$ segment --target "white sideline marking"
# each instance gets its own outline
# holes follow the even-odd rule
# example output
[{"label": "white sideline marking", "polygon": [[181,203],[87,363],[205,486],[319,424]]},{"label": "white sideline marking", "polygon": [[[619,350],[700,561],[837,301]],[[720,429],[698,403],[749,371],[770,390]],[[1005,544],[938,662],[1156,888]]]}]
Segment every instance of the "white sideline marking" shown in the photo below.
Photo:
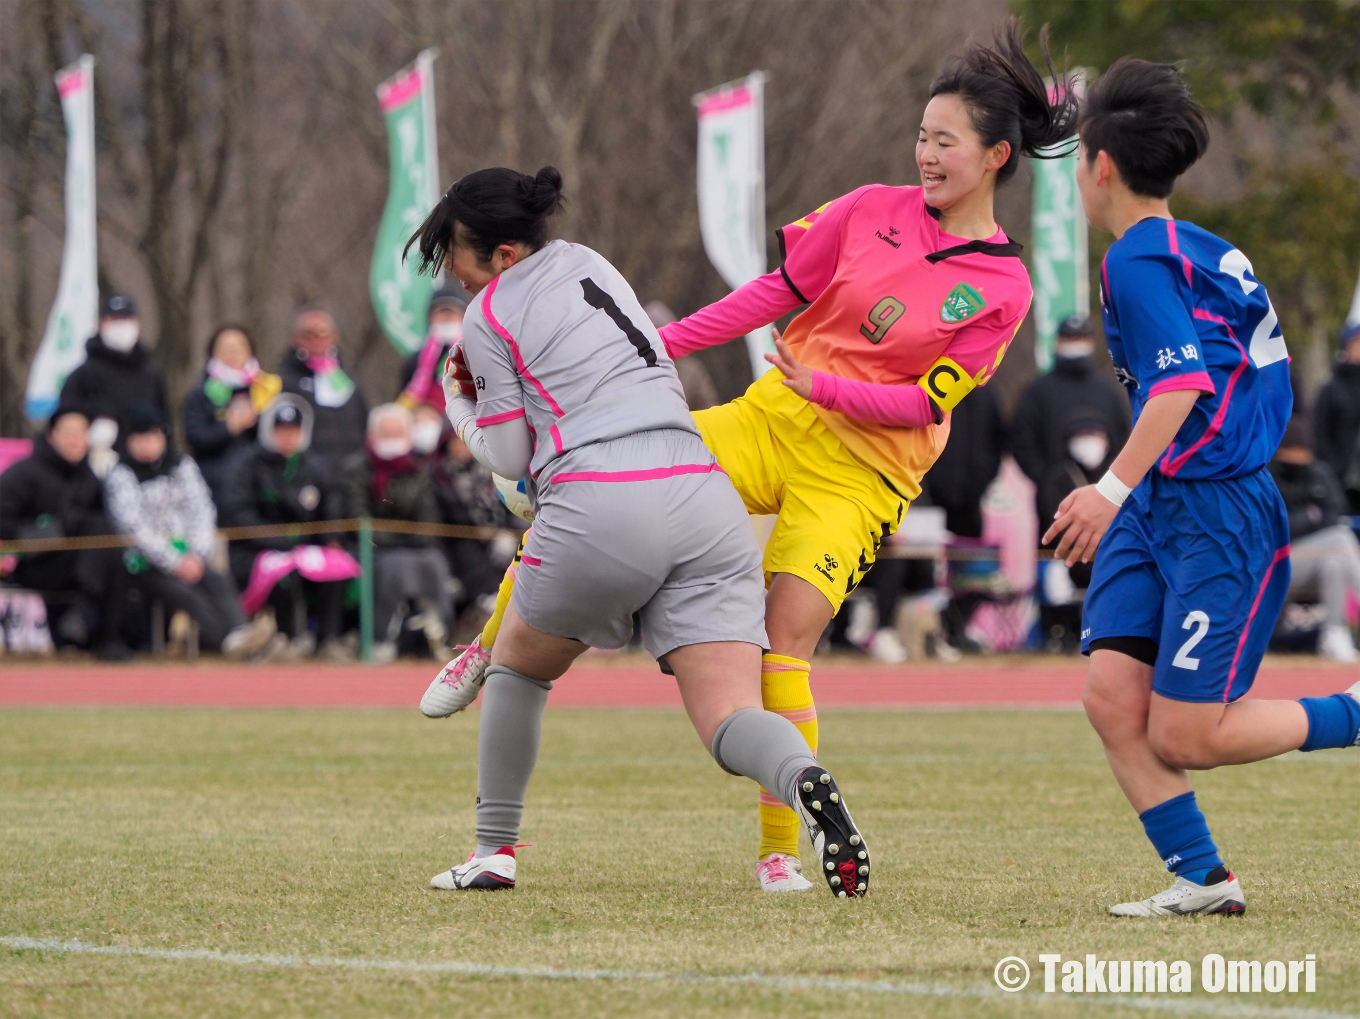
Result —
[{"label": "white sideline marking", "polygon": [[[1018,997],[987,989],[963,989],[937,985],[871,980],[778,976],[755,973],[738,974],[671,973],[652,971],[501,966],[454,962],[431,962],[341,957],[232,953],[203,949],[168,949],[97,945],[83,942],[21,937],[0,937],[0,945],[15,950],[45,951],[69,954],[135,957],[172,961],[197,961],[290,968],[328,968],[552,980],[744,985],[790,990],[816,990],[952,998],[981,998],[1031,1003],[1039,999],[1032,995]],[[1219,1004],[1204,1000],[1146,999],[1115,994],[1094,998],[1054,995],[1052,1001],[1204,1015],[1275,1019],[1360,1019],[1357,1015],[1303,1008]]]}]

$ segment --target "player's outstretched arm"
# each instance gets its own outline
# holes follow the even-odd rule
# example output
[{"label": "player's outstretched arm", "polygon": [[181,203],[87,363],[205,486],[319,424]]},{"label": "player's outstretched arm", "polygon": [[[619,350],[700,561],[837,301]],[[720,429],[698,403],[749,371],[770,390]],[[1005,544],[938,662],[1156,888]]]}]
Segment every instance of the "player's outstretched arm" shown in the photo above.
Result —
[{"label": "player's outstretched arm", "polygon": [[1196,388],[1161,393],[1148,400],[1127,443],[1100,482],[1076,489],[1062,501],[1052,524],[1041,539],[1046,543],[1062,535],[1053,557],[1064,560],[1069,567],[1079,561],[1090,562],[1101,539],[1113,520],[1124,497],[1137,486],[1174,439],[1201,393]]}]

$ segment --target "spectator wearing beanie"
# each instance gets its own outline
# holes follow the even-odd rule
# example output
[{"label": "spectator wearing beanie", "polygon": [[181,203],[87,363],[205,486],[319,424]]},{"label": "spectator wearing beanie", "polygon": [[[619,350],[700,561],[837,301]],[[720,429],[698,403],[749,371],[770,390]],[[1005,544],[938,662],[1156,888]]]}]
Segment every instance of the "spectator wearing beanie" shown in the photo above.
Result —
[{"label": "spectator wearing beanie", "polygon": [[[0,539],[87,537],[114,533],[105,513],[103,489],[87,463],[89,419],[79,407],[59,406],[48,422],[44,433],[35,436],[32,455],[11,465],[0,477]],[[122,548],[20,553],[15,569],[6,579],[45,595],[74,594],[79,598],[75,606],[49,617],[58,619],[54,634],[78,645],[90,645],[100,660],[125,662],[131,653],[117,635],[125,600],[126,573],[122,563]]]},{"label": "spectator wearing beanie", "polygon": [[135,304],[127,295],[112,294],[102,303],[97,334],[86,341],[86,359],[65,381],[60,400],[62,404],[81,408],[91,421],[90,442],[94,453],[92,464],[98,476],[103,477],[116,458],[113,450],[126,416],[133,406],[146,406],[154,409],[164,422],[169,420],[169,407],[163,378],[141,338],[141,325]]},{"label": "spectator wearing beanie", "polygon": [[1121,450],[1131,431],[1131,411],[1127,396],[1116,382],[1097,373],[1094,362],[1095,341],[1091,320],[1074,315],[1061,323],[1055,345],[1052,371],[1035,379],[1021,396],[1010,433],[1011,451],[1018,465],[1036,486],[1041,486],[1048,475],[1067,460],[1068,430],[1077,418],[1098,423],[1108,438],[1115,456]]},{"label": "spectator wearing beanie", "polygon": [[[375,633],[374,661],[390,661],[397,654],[397,642],[403,628],[423,630],[433,652],[441,653],[452,621],[453,590],[446,560],[432,536],[375,530],[372,537],[374,547]],[[429,465],[425,458],[413,455],[411,414],[398,403],[378,405],[370,414],[365,448],[344,462],[343,481],[347,517],[369,517],[380,520],[438,523],[438,515]],[[405,621],[399,611],[404,603],[410,610]]]},{"label": "spectator wearing beanie", "polygon": [[417,352],[404,359],[402,367],[402,391],[396,401],[414,413],[420,405],[432,406],[442,416],[444,412],[444,395],[442,384],[445,362],[450,351],[461,341],[463,321],[468,295],[459,284],[444,286],[431,297],[428,314],[428,333],[424,346]]},{"label": "spectator wearing beanie", "polygon": [[341,366],[339,356],[339,333],[334,318],[324,309],[307,308],[296,316],[291,338],[292,347],[278,367],[284,391],[301,396],[311,405],[314,415],[312,453],[327,463],[329,469],[335,472],[346,457],[363,449],[368,408],[363,392]]},{"label": "spectator wearing beanie", "polygon": [[[258,441],[238,462],[222,506],[223,524],[230,527],[250,527],[334,520],[344,516],[343,500],[325,465],[310,452],[313,425],[311,406],[294,394],[282,394],[259,416]],[[330,660],[343,661],[352,657],[340,640],[345,581],[308,581],[296,570],[278,580],[267,596],[280,632],[264,655],[270,660],[297,660],[315,652]],[[327,543],[325,535],[285,536],[234,539],[229,552],[233,578],[240,589],[247,590],[258,558],[264,553],[290,551],[300,546]],[[307,627],[306,609],[310,599],[318,622],[315,639]]]},{"label": "spectator wearing beanie", "polygon": [[1319,391],[1313,413],[1313,428],[1316,456],[1329,466],[1345,492],[1349,513],[1360,513],[1360,458],[1356,457],[1357,440],[1360,436],[1360,323],[1342,328],[1337,358],[1332,377]]},{"label": "spectator wearing beanie", "polygon": [[1346,500],[1330,466],[1314,454],[1312,437],[1306,419],[1297,416],[1290,421],[1270,467],[1286,506],[1290,528],[1292,572],[1288,597],[1293,600],[1311,596],[1320,598],[1326,615],[1318,646],[1319,654],[1336,661],[1353,662],[1359,658],[1346,617],[1348,596],[1360,597],[1360,544],[1342,515],[1346,512]]},{"label": "spectator wearing beanie", "polygon": [[185,441],[220,509],[224,495],[224,487],[233,471],[235,461],[255,446],[258,415],[281,390],[283,381],[277,376],[263,371],[256,358],[253,340],[243,327],[224,324],[209,339],[205,372],[199,384],[186,395],[182,413]]},{"label": "spectator wearing beanie", "polygon": [[237,601],[237,593],[230,579],[207,566],[216,541],[216,512],[209,492],[194,461],[175,452],[167,440],[164,420],[155,408],[142,405],[128,411],[121,461],[110,470],[106,480],[106,497],[112,523],[133,538],[136,546],[124,555],[132,585],[150,597],[163,601],[172,611],[184,611],[198,623],[204,646],[236,659],[261,651],[274,634],[274,624],[267,615],[247,624]]}]

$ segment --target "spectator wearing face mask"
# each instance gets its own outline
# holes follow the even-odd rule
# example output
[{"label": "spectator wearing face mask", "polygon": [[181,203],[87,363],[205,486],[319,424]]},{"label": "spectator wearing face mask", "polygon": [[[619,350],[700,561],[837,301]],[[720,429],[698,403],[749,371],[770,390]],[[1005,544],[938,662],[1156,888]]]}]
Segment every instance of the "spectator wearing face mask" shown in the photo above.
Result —
[{"label": "spectator wearing face mask", "polygon": [[[347,661],[353,656],[341,639],[345,578],[327,579],[328,559],[339,558],[342,566],[358,566],[337,546],[339,542],[324,535],[277,535],[242,538],[231,542],[229,554],[233,577],[250,609],[257,602],[272,605],[279,632],[261,657],[276,661],[296,660],[314,654],[331,661]],[[293,394],[283,394],[269,404],[260,416],[257,441],[238,462],[222,507],[222,522],[228,527],[256,527],[335,520],[345,516],[343,497],[322,462],[310,452],[313,424],[310,404]],[[309,602],[318,627],[314,638],[307,624]]]},{"label": "spectator wearing face mask", "polygon": [[1053,366],[1050,372],[1035,379],[1021,396],[1011,431],[1011,451],[1020,467],[1036,486],[1042,485],[1051,472],[1067,458],[1067,425],[1077,416],[1098,422],[1116,455],[1130,434],[1131,420],[1128,398],[1116,381],[1097,372],[1094,365],[1095,340],[1090,320],[1075,316],[1061,322],[1055,345]]},{"label": "spectator wearing face mask", "polygon": [[339,331],[333,317],[324,309],[306,308],[297,315],[291,337],[291,348],[278,367],[284,391],[299,395],[311,405],[314,413],[313,452],[335,469],[348,456],[363,448],[368,409],[367,401],[358,385],[341,367],[339,357]]},{"label": "spectator wearing face mask", "polygon": [[1356,456],[1360,437],[1360,323],[1342,327],[1336,364],[1331,379],[1319,389],[1313,415],[1313,427],[1316,457],[1327,463],[1346,493],[1348,513],[1360,513],[1360,457]]},{"label": "spectator wearing face mask", "polygon": [[262,370],[256,357],[253,340],[242,326],[224,325],[216,330],[209,341],[205,371],[201,382],[186,395],[182,417],[186,444],[220,508],[225,494],[224,487],[231,475],[235,462],[255,445],[258,413],[281,391],[283,381],[279,377]]},{"label": "spectator wearing face mask", "polygon": [[1347,599],[1360,596],[1360,545],[1348,524],[1341,519],[1347,508],[1346,498],[1331,467],[1314,453],[1311,431],[1305,418],[1295,417],[1289,422],[1270,468],[1285,504],[1289,519],[1292,569],[1288,599],[1319,598],[1326,615],[1318,643],[1318,654],[1336,661],[1350,663],[1360,659],[1347,618]]},{"label": "spectator wearing face mask", "polygon": [[147,406],[158,412],[163,420],[169,421],[169,408],[163,377],[152,361],[150,352],[141,340],[141,325],[135,304],[127,295],[113,294],[105,298],[101,307],[97,334],[86,341],[86,360],[67,377],[59,402],[84,409],[92,421],[89,435],[92,466],[101,478],[118,458],[113,450],[125,417],[134,406]]},{"label": "spectator wearing face mask", "polygon": [[110,470],[105,485],[110,518],[118,529],[132,537],[136,545],[124,554],[132,585],[174,611],[184,611],[199,625],[201,641],[208,650],[219,650],[229,658],[243,658],[263,650],[275,632],[272,619],[264,614],[251,624],[244,619],[232,581],[207,566],[216,542],[216,512],[211,496],[193,459],[179,455],[168,443],[164,420],[155,408],[139,404],[128,411],[121,461]]},{"label": "spectator wearing face mask", "polygon": [[461,340],[463,319],[468,296],[461,286],[454,284],[443,287],[431,297],[428,315],[429,323],[427,339],[421,350],[407,357],[402,365],[403,390],[396,401],[414,412],[421,405],[432,407],[442,416],[444,412],[444,395],[442,384],[445,362],[450,352]]},{"label": "spectator wearing face mask", "polygon": [[[88,466],[88,419],[80,408],[60,405],[48,421],[45,431],[35,437],[32,454],[0,473],[0,539],[78,538],[113,533],[106,516],[102,486]],[[118,635],[125,597],[126,577],[120,548],[22,553],[7,580],[45,595],[76,594],[78,603],[49,614],[58,621],[53,632],[72,643],[91,646],[99,660],[126,661],[131,653]]]},{"label": "spectator wearing face mask", "polygon": [[[1053,520],[1061,502],[1073,489],[1097,482],[1113,461],[1118,451],[1111,442],[1105,421],[1079,410],[1068,418],[1068,423],[1063,430],[1064,444],[1061,459],[1051,467],[1037,487],[1036,500],[1041,530]],[[1056,650],[1075,650],[1079,644],[1082,597],[1078,592],[1084,592],[1090,581],[1092,565],[1080,562],[1069,568],[1063,563],[1041,558],[1040,625],[1050,646]]]},{"label": "spectator wearing face mask", "polygon": [[[453,590],[447,563],[433,536],[375,530],[372,536],[374,547],[375,636],[374,660],[389,661],[395,657],[402,630],[422,630],[432,650],[442,649],[452,620]],[[369,416],[365,449],[345,460],[342,477],[347,517],[367,517],[384,520],[437,523],[439,518],[428,460],[413,455],[412,416],[405,407],[392,402],[375,407]],[[408,610],[404,620],[400,612],[404,604]]]}]

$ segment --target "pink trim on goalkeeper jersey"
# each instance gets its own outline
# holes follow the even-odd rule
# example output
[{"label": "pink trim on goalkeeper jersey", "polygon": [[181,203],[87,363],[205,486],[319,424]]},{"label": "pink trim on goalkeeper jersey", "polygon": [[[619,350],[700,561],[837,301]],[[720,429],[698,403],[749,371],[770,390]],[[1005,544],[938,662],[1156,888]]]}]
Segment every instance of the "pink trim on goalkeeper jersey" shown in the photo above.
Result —
[{"label": "pink trim on goalkeeper jersey", "polygon": [[549,480],[550,484],[570,482],[633,482],[663,479],[681,475],[704,474],[715,472],[726,473],[716,462],[708,464],[691,464],[640,470],[566,472],[553,475]]},{"label": "pink trim on goalkeeper jersey", "polygon": [[528,369],[516,340],[494,315],[491,304],[499,280],[498,276],[493,278],[486,288],[481,306],[486,320],[493,330],[509,345],[517,372],[524,378],[528,379],[556,416],[561,418],[565,413],[557,402],[542,384]]}]

